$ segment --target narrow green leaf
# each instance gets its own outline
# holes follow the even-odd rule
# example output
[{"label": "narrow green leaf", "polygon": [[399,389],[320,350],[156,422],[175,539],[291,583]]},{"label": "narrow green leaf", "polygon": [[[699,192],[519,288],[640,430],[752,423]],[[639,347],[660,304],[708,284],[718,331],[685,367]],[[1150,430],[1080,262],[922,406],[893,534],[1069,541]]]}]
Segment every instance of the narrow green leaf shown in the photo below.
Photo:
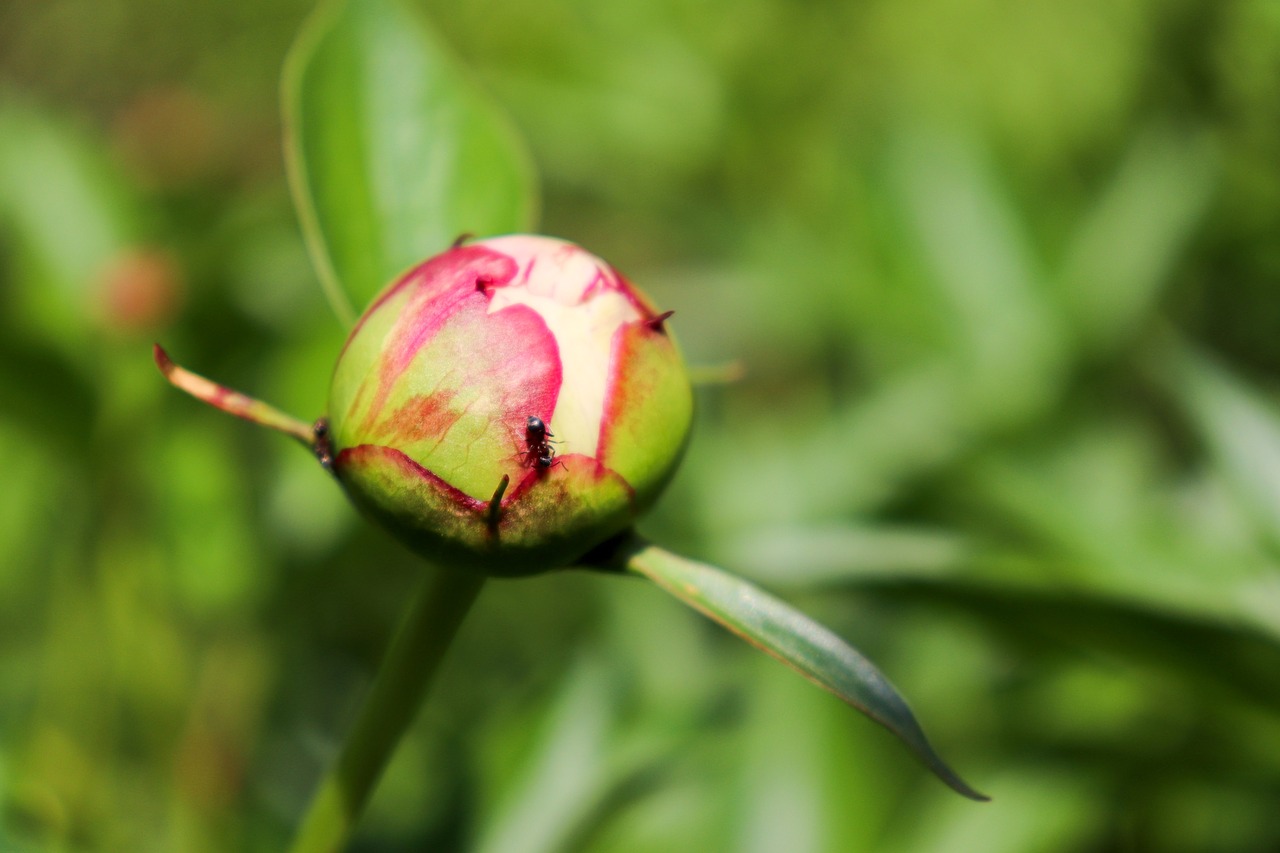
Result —
[{"label": "narrow green leaf", "polygon": [[125,257],[136,242],[144,212],[120,171],[104,153],[105,141],[63,117],[31,104],[0,87],[0,233],[16,278],[5,282],[5,308],[16,327],[56,343],[75,360],[91,363],[96,375],[100,366],[84,345],[85,330],[93,321],[93,308],[101,299],[114,263]]},{"label": "narrow green leaf", "polygon": [[1056,284],[1066,313],[1084,344],[1104,349],[1130,340],[1133,328],[1150,313],[1206,209],[1218,178],[1213,152],[1206,139],[1180,130],[1154,129],[1138,136],[1110,184],[1084,219],[1068,246]]},{"label": "narrow green leaf", "polygon": [[517,849],[531,853],[550,853],[565,849],[565,843],[604,787],[608,776],[606,760],[614,712],[606,670],[595,659],[583,658],[569,673],[537,743],[534,756],[475,845],[477,853],[500,853]]},{"label": "narrow green leaf", "polygon": [[716,554],[746,577],[765,584],[798,589],[889,579],[935,579],[956,576],[972,563],[974,547],[960,533],[923,527],[813,523],[758,526],[716,537]]},{"label": "narrow green leaf", "polygon": [[301,33],[286,63],[283,84],[287,163],[296,205],[314,265],[339,316],[352,320],[352,303],[363,306],[393,277],[466,233],[484,235],[531,230],[535,219],[536,176],[521,140],[425,24],[399,0],[332,0],[321,7]]},{"label": "narrow green leaf", "polygon": [[644,576],[678,598],[886,727],[909,747],[919,760],[953,790],[971,799],[984,801],[989,798],[970,787],[939,758],[904,700],[879,670],[868,660],[838,636],[780,600],[745,581],[713,567],[674,555],[656,546],[641,543],[621,556],[627,571]]},{"label": "narrow green leaf", "polygon": [[[522,853],[560,853],[597,849],[594,838],[620,814],[651,793],[679,757],[686,755],[694,729],[665,724],[657,737],[625,720],[615,679],[617,664],[598,649],[579,658],[568,672],[537,731],[528,760],[513,773],[510,761],[502,761],[501,777],[511,780],[492,817],[484,820],[472,848],[478,853],[502,853],[518,849]],[[529,722],[519,716],[506,724],[518,727]]]},{"label": "narrow green leaf", "polygon": [[1261,391],[1210,357],[1187,345],[1173,342],[1160,363],[1167,387],[1187,413],[1206,445],[1217,469],[1264,536],[1275,546],[1280,546],[1280,409]]},{"label": "narrow green leaf", "polygon": [[[981,620],[1025,655],[1069,649],[1077,656],[1083,648],[1099,660],[1120,661],[1147,669],[1145,677],[1175,679],[1189,685],[1188,689],[1244,699],[1273,714],[1280,709],[1280,686],[1273,674],[1280,671],[1280,642],[1271,632],[1240,620],[1169,609],[1109,595],[1049,588],[1035,589],[1028,583],[1018,586],[994,582],[906,577],[900,580],[881,578],[857,584],[858,597],[921,604]],[[1053,568],[1043,567],[1043,575],[1052,577]]]},{"label": "narrow green leaf", "polygon": [[977,427],[988,429],[1025,421],[1050,407],[1060,392],[1068,353],[1062,322],[1045,296],[1044,275],[1020,211],[1013,205],[979,145],[961,136],[941,130],[908,130],[894,149],[890,184],[918,243],[935,292],[929,301],[944,311],[964,391],[958,402]]}]

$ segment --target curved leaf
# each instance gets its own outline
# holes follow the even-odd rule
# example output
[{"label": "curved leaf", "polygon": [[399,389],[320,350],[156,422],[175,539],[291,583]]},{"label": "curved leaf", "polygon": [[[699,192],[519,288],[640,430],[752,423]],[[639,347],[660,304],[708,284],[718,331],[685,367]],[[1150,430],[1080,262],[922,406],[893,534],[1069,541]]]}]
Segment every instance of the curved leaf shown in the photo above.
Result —
[{"label": "curved leaf", "polygon": [[953,790],[971,799],[983,801],[990,799],[967,785],[936,753],[904,700],[877,668],[838,636],[780,600],[745,581],[716,568],[674,555],[656,546],[641,543],[620,556],[626,570],[645,577],[758,648],[786,664],[805,677],[886,727],[910,748],[917,758]]},{"label": "curved leaf", "polygon": [[484,235],[531,230],[535,218],[536,176],[522,143],[503,117],[469,79],[427,26],[399,0],[334,0],[321,7],[301,33],[286,63],[283,85],[287,161],[294,198],[312,259],[337,313],[347,321],[353,320],[352,303],[362,306],[399,273],[466,233]]}]

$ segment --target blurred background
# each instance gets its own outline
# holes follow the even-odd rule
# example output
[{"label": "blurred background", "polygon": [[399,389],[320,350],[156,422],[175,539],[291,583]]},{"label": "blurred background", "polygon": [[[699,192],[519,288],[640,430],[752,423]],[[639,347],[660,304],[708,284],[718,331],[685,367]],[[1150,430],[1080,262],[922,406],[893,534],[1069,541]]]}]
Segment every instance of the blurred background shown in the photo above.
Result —
[{"label": "blurred background", "polygon": [[[353,850],[547,851],[1271,851],[1280,848],[1280,35],[1280,5],[1268,0],[918,0],[911,2],[476,0],[419,6],[526,135],[543,176],[542,231],[584,243],[676,311],[674,327],[693,364],[742,360],[745,380],[700,389],[697,431],[680,476],[642,529],[658,541],[756,580],[829,625],[875,660],[904,693],[942,754],[994,802],[978,806],[947,791],[880,728],[643,583],[576,572],[488,585],[424,713],[387,774]],[[157,339],[182,363],[308,419],[324,411],[330,367],[345,336],[310,269],[284,180],[276,83],[286,49],[312,5],[304,0],[7,0],[0,8],[0,746],[0,851],[273,851],[281,848],[348,725],[421,565],[354,514],[311,458],[290,442],[206,408],[166,386],[150,360]]]}]

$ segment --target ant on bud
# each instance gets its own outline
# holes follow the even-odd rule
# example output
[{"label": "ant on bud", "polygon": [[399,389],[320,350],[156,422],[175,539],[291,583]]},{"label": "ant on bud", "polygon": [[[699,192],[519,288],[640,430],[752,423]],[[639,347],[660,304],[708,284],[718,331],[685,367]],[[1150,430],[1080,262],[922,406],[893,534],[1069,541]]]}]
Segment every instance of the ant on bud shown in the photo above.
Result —
[{"label": "ant on bud", "polygon": [[526,423],[526,431],[530,442],[543,443],[547,437],[555,436],[547,428],[545,423],[538,416],[528,416]]},{"label": "ant on bud", "polygon": [[555,451],[551,446],[552,442],[548,440],[554,437],[541,418],[534,416],[529,416],[526,421],[526,437],[527,449],[525,453],[526,466],[544,469],[550,468],[555,462]]}]

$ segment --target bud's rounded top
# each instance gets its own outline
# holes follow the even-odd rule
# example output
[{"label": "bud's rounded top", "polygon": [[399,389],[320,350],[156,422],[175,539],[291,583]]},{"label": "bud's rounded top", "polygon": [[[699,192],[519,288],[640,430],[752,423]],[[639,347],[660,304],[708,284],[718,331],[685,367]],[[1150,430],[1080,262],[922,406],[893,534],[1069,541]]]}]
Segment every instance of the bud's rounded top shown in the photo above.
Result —
[{"label": "bud's rounded top", "polygon": [[673,472],[689,432],[693,400],[687,374],[661,314],[612,267],[573,244],[546,237],[514,235],[457,246],[419,265],[378,296],[351,333],[335,371],[329,407],[334,470],[356,503],[418,552],[447,564],[461,564],[493,575],[529,574],[568,564],[602,541],[624,530],[655,498]]}]

